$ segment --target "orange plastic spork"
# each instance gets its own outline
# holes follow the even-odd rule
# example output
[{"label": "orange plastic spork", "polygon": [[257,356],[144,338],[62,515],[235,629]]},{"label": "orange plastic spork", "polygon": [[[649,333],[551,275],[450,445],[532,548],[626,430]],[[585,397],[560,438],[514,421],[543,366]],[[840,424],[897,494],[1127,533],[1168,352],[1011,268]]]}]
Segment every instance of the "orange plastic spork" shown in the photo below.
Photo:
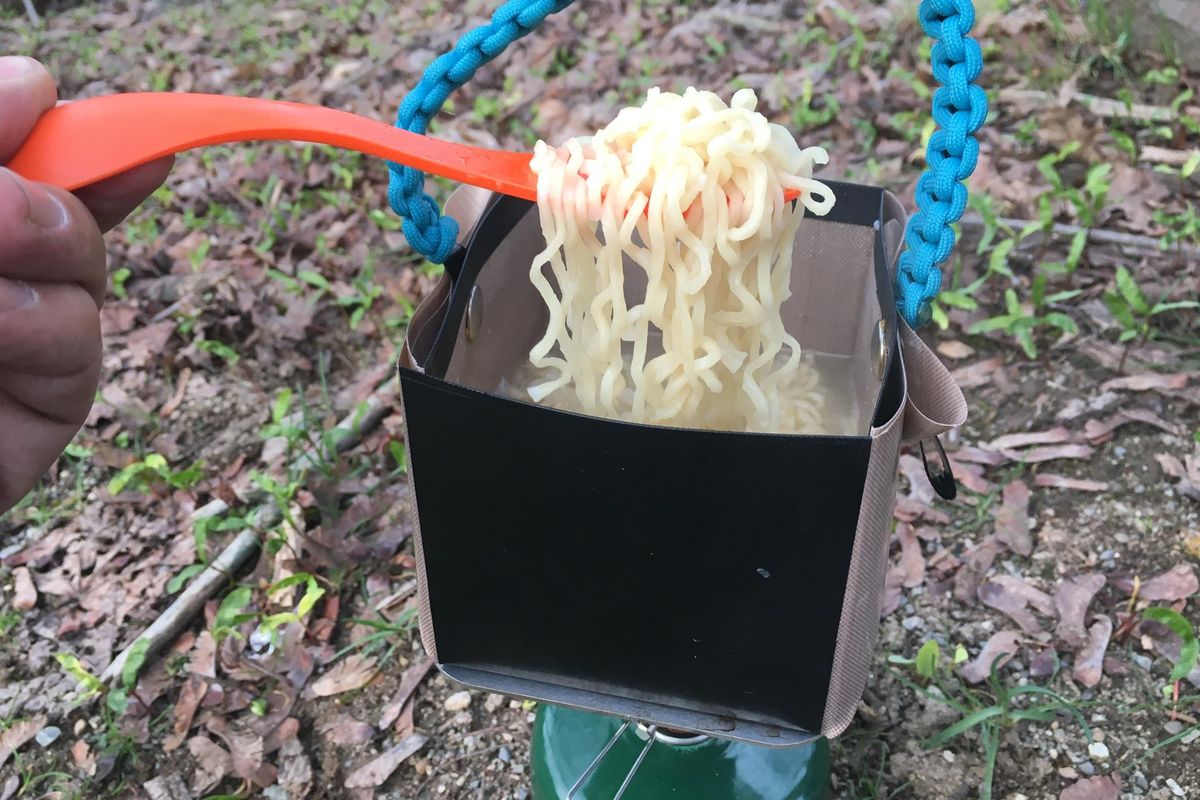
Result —
[{"label": "orange plastic spork", "polygon": [[[319,143],[368,154],[451,179],[536,202],[536,177],[529,167],[531,154],[488,149],[449,142],[401,130],[385,123],[342,111],[308,104],[235,96],[192,93],[128,93],[102,96],[62,104],[44,114],[19,151],[6,166],[26,178],[72,190],[96,182],[164,156],[205,146],[238,142],[281,140]],[[791,201],[800,193],[790,189],[785,196]]]}]

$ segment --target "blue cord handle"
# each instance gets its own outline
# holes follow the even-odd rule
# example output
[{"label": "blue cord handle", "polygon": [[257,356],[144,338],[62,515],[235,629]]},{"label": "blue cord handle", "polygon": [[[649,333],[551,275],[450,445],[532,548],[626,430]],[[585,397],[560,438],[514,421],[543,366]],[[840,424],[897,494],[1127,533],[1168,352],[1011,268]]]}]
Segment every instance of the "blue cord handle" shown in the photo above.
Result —
[{"label": "blue cord handle", "polygon": [[[574,0],[510,0],[495,12],[489,23],[473,30],[463,36],[451,51],[439,57],[427,69],[417,87],[405,97],[397,113],[396,127],[424,135],[431,118],[436,114],[450,94],[471,79],[478,69],[495,58],[512,43],[536,29],[548,15],[566,8]],[[425,174],[409,167],[389,162],[388,200],[393,210],[401,217],[404,232],[412,248],[434,263],[443,263],[452,250],[458,236],[458,225],[452,218],[441,215],[437,202],[424,191]]]},{"label": "blue cord handle", "polygon": [[[927,170],[918,181],[915,196],[918,212],[911,218],[905,238],[907,247],[900,259],[895,292],[898,311],[914,328],[928,320],[931,301],[940,293],[942,276],[939,266],[949,257],[956,243],[953,227],[967,207],[967,188],[963,182],[974,172],[980,152],[975,134],[988,118],[987,94],[975,83],[983,68],[982,48],[969,35],[976,21],[973,0],[923,0],[918,11],[923,29],[935,42],[932,51],[932,73],[941,85],[933,96],[933,117],[939,128],[927,144]],[[396,118],[396,127],[422,134],[450,94],[470,80],[479,68],[499,55],[508,45],[532,32],[549,15],[567,8],[574,0],[510,0],[495,12],[489,23],[465,34],[451,51],[434,60],[415,89],[404,98]],[[441,214],[437,202],[424,191],[425,174],[412,168],[389,162],[389,204],[402,219],[403,229],[413,249],[435,263],[442,263],[452,251],[458,234],[457,222]]]},{"label": "blue cord handle", "polygon": [[907,248],[900,258],[895,292],[898,311],[913,328],[928,321],[930,304],[940,293],[942,277],[939,267],[950,255],[956,242],[952,226],[963,216],[969,195],[963,181],[975,171],[980,147],[974,135],[987,120],[988,102],[985,92],[975,83],[982,71],[983,61],[980,45],[968,35],[976,22],[973,0],[923,0],[918,11],[924,31],[936,41],[932,49],[932,73],[941,85],[933,95],[933,117],[940,129],[931,137],[927,147],[927,170],[918,181],[915,198],[918,211],[910,220],[906,236]]}]

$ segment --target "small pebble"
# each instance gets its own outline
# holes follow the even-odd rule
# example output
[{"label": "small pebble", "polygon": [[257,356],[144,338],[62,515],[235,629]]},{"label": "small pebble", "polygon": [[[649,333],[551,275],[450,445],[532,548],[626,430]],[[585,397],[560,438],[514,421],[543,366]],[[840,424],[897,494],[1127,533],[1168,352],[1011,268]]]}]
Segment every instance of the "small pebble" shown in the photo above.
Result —
[{"label": "small pebble", "polygon": [[1175,797],[1185,797],[1186,793],[1183,789],[1174,779],[1168,778],[1165,783]]},{"label": "small pebble", "polygon": [[1089,754],[1094,758],[1099,759],[1107,759],[1110,755],[1108,747],[1102,742],[1097,741],[1089,745],[1088,750]]},{"label": "small pebble", "polygon": [[1101,552],[1100,557],[1103,560],[1111,560],[1115,558],[1115,552],[1112,550],[1105,550]]},{"label": "small pebble", "polygon": [[1105,742],[1105,734],[1103,730],[1097,729],[1093,731],[1093,739],[1098,742]]},{"label": "small pebble", "polygon": [[1164,728],[1168,734],[1173,735],[1180,733],[1184,727],[1180,721],[1176,720],[1172,720],[1165,723]]},{"label": "small pebble", "polygon": [[489,693],[484,701],[485,709],[489,712],[494,712],[499,709],[504,702],[505,699],[503,695],[494,693]]},{"label": "small pebble", "polygon": [[57,740],[61,734],[61,730],[55,726],[47,726],[39,731],[36,735],[35,739],[38,744],[43,747],[47,747]]},{"label": "small pebble", "polygon": [[520,787],[522,788],[517,789],[514,795],[515,800],[527,800],[528,796],[528,791],[524,787]]},{"label": "small pebble", "polygon": [[949,763],[953,764],[955,761],[955,754],[951,751],[947,750],[942,753],[945,760]]},{"label": "small pebble", "polygon": [[74,734],[80,737],[85,730],[87,726],[85,720],[80,719],[75,722],[74,728]]},{"label": "small pebble", "polygon": [[1063,767],[1058,770],[1059,775],[1064,778],[1070,780],[1074,780],[1079,777],[1079,773],[1072,767]]},{"label": "small pebble", "polygon": [[1091,776],[1095,774],[1096,770],[1095,766],[1090,762],[1082,762],[1079,768],[1080,773],[1087,776]]},{"label": "small pebble", "polygon": [[1122,446],[1118,446],[1113,448],[1113,453],[1119,458],[1123,458],[1127,453],[1127,449]]},{"label": "small pebble", "polygon": [[448,696],[444,702],[444,708],[448,711],[456,712],[461,711],[469,707],[471,702],[471,694],[467,691],[461,691]]},{"label": "small pebble", "polygon": [[925,625],[924,620],[918,616],[912,616],[904,619],[902,623],[903,628],[910,631]]},{"label": "small pebble", "polygon": [[1148,790],[1149,786],[1148,782],[1144,774],[1140,770],[1134,773],[1133,778],[1135,785],[1143,791]]},{"label": "small pebble", "polygon": [[1180,739],[1180,743],[1184,745],[1189,745],[1200,739],[1200,728],[1196,728]]},{"label": "small pebble", "polygon": [[1152,668],[1153,662],[1151,658],[1141,654],[1133,654],[1133,661],[1140,667],[1148,671]]},{"label": "small pebble", "polygon": [[511,763],[511,754],[508,748],[503,745],[499,750],[498,754],[498,758],[505,763]]}]

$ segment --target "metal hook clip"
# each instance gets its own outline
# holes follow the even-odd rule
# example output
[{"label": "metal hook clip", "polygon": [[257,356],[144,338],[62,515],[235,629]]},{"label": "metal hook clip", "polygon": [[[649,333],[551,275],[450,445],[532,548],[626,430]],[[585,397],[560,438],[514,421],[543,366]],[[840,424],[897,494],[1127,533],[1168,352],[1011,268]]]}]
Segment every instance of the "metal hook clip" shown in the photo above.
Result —
[{"label": "metal hook clip", "polygon": [[928,458],[924,441],[919,443],[920,451],[926,474],[936,493],[945,500],[954,500],[957,494],[956,480],[950,462],[940,441],[940,437],[934,436],[932,440],[938,455],[938,462],[936,472],[932,467]]}]

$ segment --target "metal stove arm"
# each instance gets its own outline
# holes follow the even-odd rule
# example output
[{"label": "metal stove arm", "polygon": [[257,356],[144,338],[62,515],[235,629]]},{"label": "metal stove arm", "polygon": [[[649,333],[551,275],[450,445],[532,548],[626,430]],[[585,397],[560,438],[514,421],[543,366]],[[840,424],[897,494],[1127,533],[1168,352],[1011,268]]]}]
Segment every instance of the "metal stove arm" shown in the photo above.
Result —
[{"label": "metal stove arm", "polygon": [[[626,719],[572,787],[566,795],[566,800],[573,800],[578,792],[599,766],[610,751],[634,722],[630,719]],[[627,789],[656,740],[657,725],[652,725],[647,729],[648,735],[646,743],[631,766],[619,788],[612,800],[621,800]]]}]

